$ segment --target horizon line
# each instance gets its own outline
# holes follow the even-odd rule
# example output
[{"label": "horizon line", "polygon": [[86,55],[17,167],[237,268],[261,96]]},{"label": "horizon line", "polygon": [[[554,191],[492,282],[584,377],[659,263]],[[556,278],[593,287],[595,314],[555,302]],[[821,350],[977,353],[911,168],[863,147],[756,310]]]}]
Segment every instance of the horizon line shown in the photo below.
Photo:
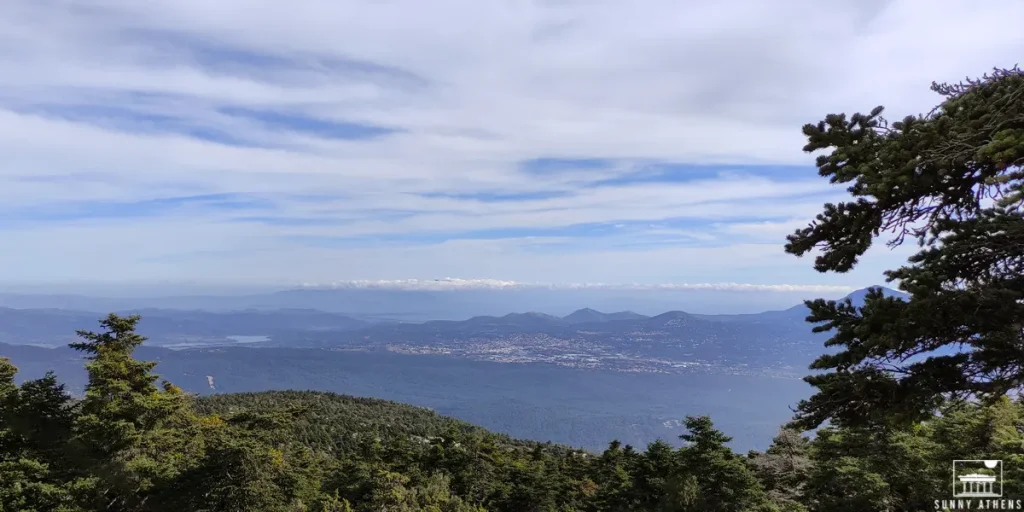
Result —
[{"label": "horizon line", "polygon": [[302,283],[298,289],[335,289],[368,290],[373,289],[411,291],[509,290],[547,289],[552,290],[621,290],[644,291],[728,291],[751,292],[849,292],[878,285],[870,285],[861,287],[844,285],[766,284],[736,283],[581,283],[522,282],[512,280],[482,279],[442,278],[426,280],[416,279],[392,280],[345,280],[320,283]]}]

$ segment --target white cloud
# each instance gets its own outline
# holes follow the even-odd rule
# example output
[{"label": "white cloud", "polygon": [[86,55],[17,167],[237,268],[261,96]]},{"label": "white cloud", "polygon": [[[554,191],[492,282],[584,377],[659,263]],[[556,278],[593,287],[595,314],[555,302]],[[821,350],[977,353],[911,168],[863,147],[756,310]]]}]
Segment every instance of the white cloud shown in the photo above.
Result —
[{"label": "white cloud", "polygon": [[445,278],[430,280],[411,279],[407,280],[358,280],[323,283],[303,283],[303,288],[340,289],[384,289],[407,290],[448,291],[473,290],[534,289],[573,290],[613,290],[636,291],[729,291],[752,292],[850,292],[856,288],[849,286],[771,284],[717,283],[671,283],[637,284],[579,283],[529,283],[492,279],[469,279]]},{"label": "white cloud", "polygon": [[[809,261],[782,254],[783,237],[812,217],[824,201],[843,197],[810,169],[798,127],[831,112],[861,110],[885,103],[891,117],[928,110],[938,98],[927,89],[932,80],[954,80],[1015,62],[1024,48],[1022,32],[992,29],[1024,16],[1024,3],[1008,0],[971,5],[953,1],[896,0],[679,2],[666,0],[373,2],[316,0],[181,0],[138,3],[110,0],[79,3],[8,0],[0,13],[0,150],[0,215],[5,249],[0,256],[0,281],[29,276],[220,279],[286,281],[335,279],[343,265],[346,279],[395,279],[468,274],[529,282],[761,282],[765,274],[781,282],[842,286],[870,284],[907,254],[879,252],[851,275],[815,275]],[[276,204],[276,211],[180,209],[148,217],[21,222],[14,213],[43,212],[74,201],[127,202],[212,193],[253,194]],[[287,237],[421,237],[469,231],[542,230],[595,223],[621,223],[627,232],[580,239],[527,240],[519,231],[505,240],[452,240],[431,245],[392,244],[386,247],[310,247]],[[224,107],[263,109],[398,129],[391,135],[360,140],[328,139],[225,113]],[[662,161],[690,164],[724,164],[721,175],[697,169],[685,183],[631,183],[621,178],[639,164]],[[615,166],[544,175],[520,172],[521,161],[546,157],[620,159]],[[229,135],[247,144],[234,147],[159,130],[167,118]],[[562,196],[501,203],[471,199],[474,193],[558,193]],[[271,216],[295,221],[273,225],[230,222],[233,216]],[[792,172],[760,175],[754,164],[793,164]],[[583,182],[618,178],[617,185],[584,189]],[[116,254],[98,241],[125,240]],[[70,107],[93,107],[91,115],[69,115]],[[674,248],[650,240],[679,238]],[[467,197],[425,197],[439,191]]]}]

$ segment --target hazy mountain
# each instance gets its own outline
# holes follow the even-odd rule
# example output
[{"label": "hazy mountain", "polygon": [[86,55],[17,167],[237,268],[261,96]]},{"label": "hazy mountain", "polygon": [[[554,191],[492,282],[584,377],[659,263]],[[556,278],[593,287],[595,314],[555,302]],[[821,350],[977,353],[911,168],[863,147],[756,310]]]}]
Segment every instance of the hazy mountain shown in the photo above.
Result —
[{"label": "hazy mountain", "polygon": [[641,323],[654,327],[676,327],[691,324],[697,319],[692,315],[688,313],[680,311],[669,311],[653,317],[640,320]]},{"label": "hazy mountain", "polygon": [[520,325],[529,327],[555,324],[559,324],[563,322],[561,318],[555,316],[537,312],[528,312],[526,313],[511,313],[501,317],[499,320],[510,325]]},{"label": "hazy mountain", "polygon": [[881,288],[884,296],[889,297],[894,297],[909,301],[910,296],[903,292],[882,286],[874,286],[854,291],[845,297],[844,298],[850,299],[853,304],[857,306],[863,306],[868,291],[872,288]]},{"label": "hazy mountain", "polygon": [[[279,346],[312,347],[338,346],[357,347],[456,345],[469,343],[508,345],[512,336],[519,336],[517,343],[528,343],[546,337],[568,343],[585,342],[587,348],[605,347],[609,350],[647,357],[702,357],[708,360],[722,359],[718,352],[736,351],[731,355],[747,363],[799,362],[811,348],[819,347],[823,335],[811,334],[811,325],[804,321],[808,313],[806,306],[798,305],[786,310],[743,315],[698,315],[680,311],[671,311],[650,317],[627,311],[608,314],[592,309],[580,309],[562,318],[538,312],[510,313],[500,316],[476,316],[464,321],[436,320],[419,323],[372,323],[345,315],[305,309],[251,310],[227,312],[185,311],[158,309],[121,310],[125,313],[141,313],[145,318],[138,329],[156,345],[229,343],[236,336],[267,337],[267,344]],[[0,308],[0,342],[31,344],[60,345],[72,340],[75,330],[93,328],[102,314],[78,311]],[[850,295],[851,300],[862,301],[866,291],[857,291]],[[888,290],[892,296],[900,293]]]},{"label": "hazy mountain", "polygon": [[[670,311],[651,317],[633,314],[613,316],[591,309],[581,309],[563,319],[537,313],[511,314],[500,317],[482,316],[463,321],[449,321],[380,325],[344,332],[307,333],[296,339],[278,338],[277,343],[290,346],[337,347],[407,351],[411,353],[449,354],[489,360],[543,360],[581,366],[587,365],[631,371],[663,371],[665,366],[698,364],[719,367],[748,367],[795,373],[802,373],[811,361],[822,352],[827,333],[812,333],[813,326],[805,321],[808,311],[803,304],[785,310],[746,315],[696,315],[681,311]],[[851,300],[858,300],[864,293],[851,294]]]},{"label": "hazy mountain", "polygon": [[624,320],[638,320],[646,318],[650,318],[648,316],[633,312],[634,311],[621,311],[623,312],[610,313],[606,315],[609,321]]},{"label": "hazy mountain", "polygon": [[572,324],[608,321],[607,315],[598,311],[588,308],[587,308],[577,310],[570,314],[563,317],[563,320]]},{"label": "hazy mountain", "polygon": [[639,320],[647,317],[631,311],[625,311],[613,313],[604,313],[588,308],[584,308],[575,311],[561,319],[570,324],[596,323],[620,320]]},{"label": "hazy mountain", "polygon": [[[782,321],[791,321],[804,322],[805,318],[810,314],[810,310],[802,303],[783,310],[770,311],[748,314],[697,315],[693,315],[703,319],[719,321],[745,321],[749,322]],[[909,300],[909,294],[881,286],[873,286],[857,290],[837,300],[848,299],[856,306],[862,306],[869,289],[874,288],[881,288],[886,297],[896,297],[905,300]]]},{"label": "hazy mountain", "polygon": [[673,309],[701,313],[751,313],[787,306],[803,299],[822,295],[814,293],[678,290],[552,289],[475,289],[440,291],[388,289],[332,288],[304,288],[273,292],[218,296],[196,294],[167,296],[103,297],[63,294],[40,295],[0,293],[0,306],[21,309],[61,309],[99,313],[146,308],[192,310],[223,312],[243,310],[310,309],[341,314],[361,319],[385,318],[400,321],[463,320],[476,316],[501,316],[513,311],[531,310],[558,316],[569,315],[583,304],[598,311],[630,311],[649,316]]}]

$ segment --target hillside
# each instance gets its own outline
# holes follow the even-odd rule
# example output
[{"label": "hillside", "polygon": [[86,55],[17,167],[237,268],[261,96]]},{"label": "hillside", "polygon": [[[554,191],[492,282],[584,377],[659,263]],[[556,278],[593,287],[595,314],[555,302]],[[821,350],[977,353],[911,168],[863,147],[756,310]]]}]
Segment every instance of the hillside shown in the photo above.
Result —
[{"label": "hillside", "polygon": [[289,411],[288,438],[316,451],[341,456],[355,454],[366,439],[377,439],[386,444],[404,443],[410,440],[422,444],[470,438],[478,438],[510,450],[532,450],[540,446],[559,453],[586,453],[577,449],[533,441],[515,439],[506,435],[491,432],[481,427],[439,414],[429,409],[392,401],[352,396],[327,392],[286,390],[248,393],[223,394],[198,397],[194,404],[195,410],[200,413],[227,417],[244,413],[264,413],[270,411]]}]

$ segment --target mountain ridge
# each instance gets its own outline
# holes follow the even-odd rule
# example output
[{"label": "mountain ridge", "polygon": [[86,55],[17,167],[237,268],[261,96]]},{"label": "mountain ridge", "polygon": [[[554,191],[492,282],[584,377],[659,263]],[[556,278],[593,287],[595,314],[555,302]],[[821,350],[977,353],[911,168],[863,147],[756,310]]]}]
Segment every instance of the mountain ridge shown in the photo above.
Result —
[{"label": "mountain ridge", "polygon": [[628,310],[650,316],[674,309],[688,310],[699,307],[701,314],[757,313],[775,308],[787,295],[781,292],[768,292],[764,294],[730,291],[652,291],[629,293],[611,290],[532,289],[432,291],[388,289],[290,289],[271,292],[230,295],[129,296],[111,297],[62,294],[26,294],[0,291],[0,306],[21,309],[37,309],[48,308],[100,313],[145,309],[200,310],[211,312],[230,312],[248,310],[310,309],[349,316],[366,321],[400,321],[463,320],[476,316],[500,316],[525,309],[561,316],[569,314],[583,306],[600,312]]},{"label": "mountain ridge", "polygon": [[[651,317],[627,311],[606,313],[590,308],[583,308],[561,317],[540,312],[508,313],[502,316],[480,315],[464,320],[430,320],[422,322],[370,321],[360,320],[348,315],[305,308],[292,308],[273,310],[248,309],[239,311],[220,312],[142,308],[118,311],[119,314],[142,313],[146,320],[140,325],[140,332],[158,343],[202,343],[213,337],[229,343],[232,337],[302,338],[297,333],[309,333],[314,339],[329,336],[386,338],[393,335],[406,336],[429,333],[435,336],[485,334],[489,336],[519,332],[565,335],[581,330],[609,332],[690,328],[696,333],[717,331],[706,323],[750,323],[775,326],[788,332],[798,332],[810,329],[804,321],[809,313],[805,305],[799,304],[785,310],[733,315],[702,315],[673,309]],[[78,329],[92,327],[101,315],[91,312],[57,309],[19,309],[0,307],[0,342],[29,344],[36,343],[65,343]],[[867,288],[850,293],[846,298],[862,305]],[[883,293],[889,296],[906,296],[900,292],[883,287]],[[257,344],[261,340],[246,340]]]},{"label": "mountain ridge", "polygon": [[639,314],[632,311],[622,311],[610,313],[606,313],[587,307],[575,311],[561,318],[563,320],[572,324],[581,323],[590,323],[610,321],[648,318],[648,316]]}]

